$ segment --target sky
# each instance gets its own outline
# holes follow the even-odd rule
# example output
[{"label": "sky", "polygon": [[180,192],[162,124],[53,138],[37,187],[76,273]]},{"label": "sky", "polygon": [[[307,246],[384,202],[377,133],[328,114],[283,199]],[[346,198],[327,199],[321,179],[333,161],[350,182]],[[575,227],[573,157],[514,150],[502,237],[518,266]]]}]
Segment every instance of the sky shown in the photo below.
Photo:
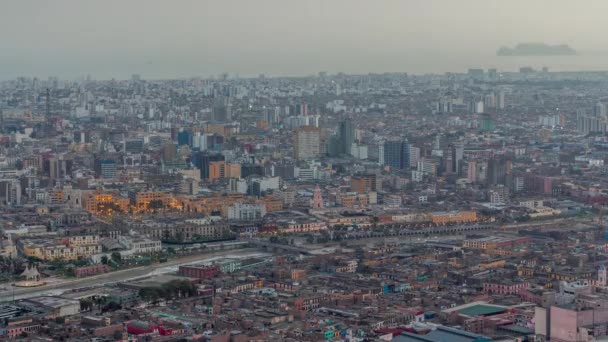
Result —
[{"label": "sky", "polygon": [[[608,41],[604,38],[608,29],[608,0],[568,0],[0,0],[0,80],[23,76],[75,78],[89,74],[98,79],[125,78],[137,73],[147,78],[206,77],[224,72],[244,76],[265,75],[308,75],[322,71],[356,73],[379,72],[409,72],[414,73],[464,71],[469,67],[511,67],[520,61],[496,59],[495,52],[500,46],[526,42],[565,43],[580,51],[608,51]],[[565,61],[537,60],[529,63],[547,64],[551,67],[594,69],[608,67],[604,59],[578,56]]]}]

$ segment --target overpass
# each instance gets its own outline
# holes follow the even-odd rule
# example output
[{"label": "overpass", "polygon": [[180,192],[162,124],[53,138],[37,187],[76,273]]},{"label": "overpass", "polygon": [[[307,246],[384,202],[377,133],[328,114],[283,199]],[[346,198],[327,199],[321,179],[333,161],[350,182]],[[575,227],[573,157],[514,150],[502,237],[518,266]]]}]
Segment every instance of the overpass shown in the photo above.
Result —
[{"label": "overpass", "polygon": [[393,237],[419,237],[445,235],[459,235],[463,234],[485,232],[498,229],[498,226],[491,224],[472,224],[470,225],[447,226],[422,229],[415,229],[391,228],[384,231],[375,231],[371,230],[352,232],[347,233],[345,237],[347,239],[361,239],[370,238]]},{"label": "overpass", "polygon": [[310,254],[310,250],[305,248],[286,244],[274,243],[267,241],[256,239],[250,239],[252,240],[247,240],[250,245],[260,248],[265,251],[272,252],[283,252],[299,254],[303,254],[307,255]]}]

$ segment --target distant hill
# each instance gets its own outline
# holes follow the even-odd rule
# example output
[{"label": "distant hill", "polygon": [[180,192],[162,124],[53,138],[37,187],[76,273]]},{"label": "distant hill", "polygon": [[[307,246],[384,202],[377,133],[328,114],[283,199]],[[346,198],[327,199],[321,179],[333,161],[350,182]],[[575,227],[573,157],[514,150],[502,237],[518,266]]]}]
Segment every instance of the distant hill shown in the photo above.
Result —
[{"label": "distant hill", "polygon": [[501,47],[497,52],[497,56],[545,56],[568,55],[577,55],[577,51],[565,44],[557,45],[549,45],[542,43],[520,43],[513,48],[505,47]]}]

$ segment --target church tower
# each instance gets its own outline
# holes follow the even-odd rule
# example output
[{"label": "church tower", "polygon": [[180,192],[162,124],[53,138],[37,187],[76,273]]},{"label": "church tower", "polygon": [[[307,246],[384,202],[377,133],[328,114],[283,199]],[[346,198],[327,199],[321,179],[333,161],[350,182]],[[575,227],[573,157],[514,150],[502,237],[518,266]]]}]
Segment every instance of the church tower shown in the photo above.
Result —
[{"label": "church tower", "polygon": [[321,190],[319,186],[320,185],[317,185],[314,191],[312,203],[312,208],[316,209],[321,208],[323,208],[323,200]]},{"label": "church tower", "polygon": [[607,284],[607,271],[605,265],[600,265],[598,269],[598,282],[599,286],[606,286]]}]

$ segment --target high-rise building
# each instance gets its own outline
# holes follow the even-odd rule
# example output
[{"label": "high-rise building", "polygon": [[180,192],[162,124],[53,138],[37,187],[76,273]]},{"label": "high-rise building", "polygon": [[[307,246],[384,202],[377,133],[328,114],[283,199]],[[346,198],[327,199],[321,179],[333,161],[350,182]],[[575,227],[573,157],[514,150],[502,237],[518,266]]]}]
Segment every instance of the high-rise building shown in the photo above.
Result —
[{"label": "high-rise building", "polygon": [[378,146],[378,164],[381,165],[386,165],[385,162],[384,155],[385,157],[384,148],[384,143],[380,143]]},{"label": "high-rise building", "polygon": [[177,144],[169,141],[163,145],[162,153],[162,157],[163,161],[168,162],[172,162],[176,160],[177,158]]},{"label": "high-rise building", "polygon": [[436,174],[436,165],[434,161],[429,159],[425,159],[423,158],[418,162],[417,167],[418,171],[422,172],[426,175],[430,175],[435,176]]},{"label": "high-rise building", "polygon": [[51,179],[61,179],[72,172],[73,159],[65,159],[63,155],[59,156],[51,157],[48,161],[48,174]]},{"label": "high-rise building", "polygon": [[303,160],[312,159],[319,157],[320,153],[320,131],[318,128],[309,126],[304,126],[299,128],[295,131],[294,140],[294,155],[295,159],[299,160]]},{"label": "high-rise building", "polygon": [[484,96],[484,108],[496,108],[497,106],[497,99],[495,94],[493,93],[492,93]]},{"label": "high-rise building", "polygon": [[498,95],[497,104],[498,109],[505,109],[505,93],[504,91],[500,91]]},{"label": "high-rise building", "polygon": [[508,177],[511,173],[511,160],[504,156],[494,156],[488,160],[487,176],[486,180],[489,185],[495,185],[499,184],[506,185],[508,184]]},{"label": "high-rise building", "polygon": [[598,102],[594,107],[594,115],[597,117],[602,118],[606,118],[607,114],[606,105],[600,102]]},{"label": "high-rise building", "polygon": [[350,150],[355,139],[355,131],[350,120],[344,120],[340,122],[338,130],[339,144],[339,150],[341,154],[351,155]]},{"label": "high-rise building", "polygon": [[178,132],[177,136],[178,146],[189,145],[191,144],[191,136],[190,132],[186,130],[181,130],[183,131]]},{"label": "high-rise building", "polygon": [[213,161],[215,162],[210,162],[209,167],[209,180],[214,181],[230,178],[234,178],[241,179],[241,165],[237,163],[227,163],[224,161]]},{"label": "high-rise building", "polygon": [[482,101],[478,101],[474,102],[474,112],[480,114],[480,113],[484,113],[484,102]]},{"label": "high-rise building", "polygon": [[481,118],[480,127],[484,132],[489,132],[494,130],[495,128],[495,123],[494,119],[491,115],[487,114],[482,114],[480,120]]},{"label": "high-rise building", "polygon": [[4,179],[0,181],[0,206],[4,206],[21,205],[21,197],[22,193],[21,184],[18,179]]},{"label": "high-rise building", "polygon": [[412,146],[410,146],[409,149],[410,154],[409,159],[410,163],[410,167],[416,167],[417,163],[420,158],[420,148]]},{"label": "high-rise building", "polygon": [[471,183],[475,183],[477,180],[477,173],[476,175],[477,168],[477,164],[475,160],[469,160],[465,165],[465,169],[463,172],[466,176],[466,177]]},{"label": "high-rise building", "polygon": [[220,122],[228,122],[232,121],[232,105],[227,101],[220,101],[214,106],[213,111],[213,121]]},{"label": "high-rise building", "polygon": [[102,178],[107,179],[112,179],[116,178],[117,172],[117,168],[116,163],[114,160],[110,159],[103,159],[99,161],[99,173]]},{"label": "high-rise building", "polygon": [[596,116],[586,115],[584,111],[577,111],[577,122],[576,126],[578,131],[583,134],[595,133],[597,132],[604,133],[608,132],[608,122],[605,117],[600,117]]},{"label": "high-rise building", "polygon": [[410,166],[410,147],[407,141],[401,140],[389,140],[384,143],[384,164],[391,167],[395,169],[408,169]]},{"label": "high-rise building", "polygon": [[210,171],[210,163],[217,161],[224,161],[225,159],[224,155],[220,154],[211,154],[207,152],[202,152],[197,152],[193,153],[191,157],[191,161],[194,166],[200,170],[200,179],[209,179]]},{"label": "high-rise building", "polygon": [[460,173],[464,152],[464,145],[460,142],[456,142],[458,143],[449,144],[443,153],[444,164],[445,172],[451,174],[455,174]]}]

